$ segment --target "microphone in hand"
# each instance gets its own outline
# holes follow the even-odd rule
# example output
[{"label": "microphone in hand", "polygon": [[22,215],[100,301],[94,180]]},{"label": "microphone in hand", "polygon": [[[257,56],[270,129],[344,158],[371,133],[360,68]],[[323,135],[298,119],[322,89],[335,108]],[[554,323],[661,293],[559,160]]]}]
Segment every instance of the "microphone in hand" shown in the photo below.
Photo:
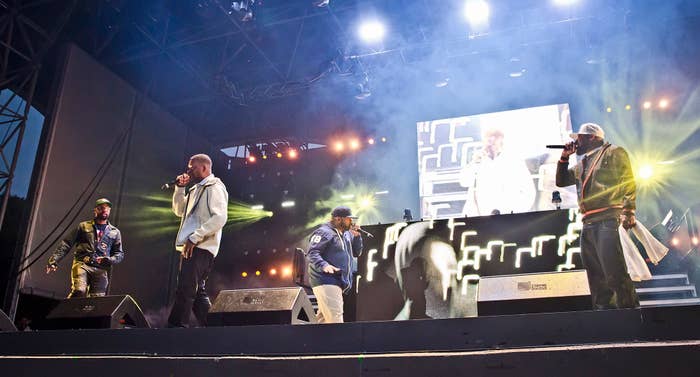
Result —
[{"label": "microphone in hand", "polygon": [[161,186],[161,190],[167,190],[173,187],[174,187],[177,182],[178,179],[176,178],[165,183]]}]

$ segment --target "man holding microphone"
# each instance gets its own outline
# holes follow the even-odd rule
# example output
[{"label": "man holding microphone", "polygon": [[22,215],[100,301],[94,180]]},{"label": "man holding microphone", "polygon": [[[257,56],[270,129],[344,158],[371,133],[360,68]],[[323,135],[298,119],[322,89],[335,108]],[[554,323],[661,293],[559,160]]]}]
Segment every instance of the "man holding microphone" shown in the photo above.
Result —
[{"label": "man holding microphone", "polygon": [[319,226],[310,237],[307,255],[309,266],[309,280],[318,303],[318,310],[317,317],[318,323],[343,323],[343,293],[348,292],[352,286],[353,264],[353,258],[360,256],[363,247],[360,227],[353,223],[358,217],[352,215],[350,207],[340,206],[332,210],[330,221]]}]

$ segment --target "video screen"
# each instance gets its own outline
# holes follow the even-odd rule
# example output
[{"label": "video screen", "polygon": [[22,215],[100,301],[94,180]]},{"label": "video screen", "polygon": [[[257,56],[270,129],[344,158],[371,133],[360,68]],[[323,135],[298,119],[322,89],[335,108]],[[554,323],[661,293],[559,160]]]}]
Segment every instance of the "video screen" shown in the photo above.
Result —
[{"label": "video screen", "polygon": [[575,186],[559,188],[555,184],[555,171],[561,150],[544,148],[549,144],[563,144],[569,140],[572,129],[568,104],[553,105],[421,122],[417,122],[418,144],[419,192],[421,204],[421,217],[425,219],[482,216],[548,210],[558,208],[552,201],[553,191],[559,191],[562,200],[560,208],[573,208],[577,206]]}]

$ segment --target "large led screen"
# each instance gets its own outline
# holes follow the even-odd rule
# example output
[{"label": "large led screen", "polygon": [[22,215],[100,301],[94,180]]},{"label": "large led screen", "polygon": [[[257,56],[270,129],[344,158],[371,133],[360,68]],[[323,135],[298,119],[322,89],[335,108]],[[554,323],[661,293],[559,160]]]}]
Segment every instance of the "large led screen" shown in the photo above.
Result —
[{"label": "large led screen", "polygon": [[418,140],[419,190],[421,205],[421,217],[427,219],[518,213],[555,209],[552,199],[553,191],[559,191],[562,199],[561,208],[576,208],[576,194],[573,186],[564,189],[555,187],[555,170],[561,151],[544,147],[549,144],[562,144],[570,140],[571,124],[568,103],[469,116],[420,122],[417,123]]}]

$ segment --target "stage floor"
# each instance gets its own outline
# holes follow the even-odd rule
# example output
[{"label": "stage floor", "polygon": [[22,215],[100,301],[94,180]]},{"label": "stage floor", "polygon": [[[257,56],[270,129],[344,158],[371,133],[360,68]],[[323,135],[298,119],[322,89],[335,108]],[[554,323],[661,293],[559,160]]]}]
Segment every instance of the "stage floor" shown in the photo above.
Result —
[{"label": "stage floor", "polygon": [[100,375],[227,375],[288,376],[305,375],[361,376],[390,375],[415,376],[480,375],[697,375],[694,363],[700,347],[700,306],[674,306],[628,310],[590,311],[500,316],[455,319],[349,323],[334,325],[281,325],[180,329],[62,330],[0,333],[0,370],[20,371],[25,375],[60,375],[52,372],[100,371]]}]

